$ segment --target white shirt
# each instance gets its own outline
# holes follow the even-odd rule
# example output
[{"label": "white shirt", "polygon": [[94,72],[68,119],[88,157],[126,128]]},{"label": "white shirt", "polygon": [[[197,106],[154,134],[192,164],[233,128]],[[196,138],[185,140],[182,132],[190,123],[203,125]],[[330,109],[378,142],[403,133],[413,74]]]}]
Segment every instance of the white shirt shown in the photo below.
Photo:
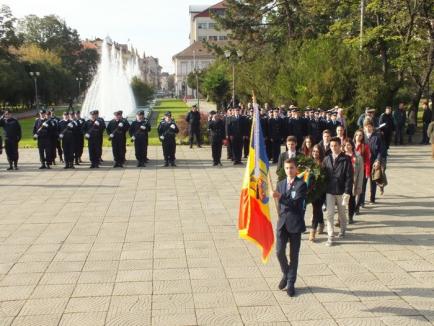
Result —
[{"label": "white shirt", "polygon": [[288,158],[295,158],[296,156],[296,152],[291,152],[289,149],[288,152]]},{"label": "white shirt", "polygon": [[291,187],[295,179],[296,178],[290,179],[288,176],[287,178],[287,189],[288,191]]}]

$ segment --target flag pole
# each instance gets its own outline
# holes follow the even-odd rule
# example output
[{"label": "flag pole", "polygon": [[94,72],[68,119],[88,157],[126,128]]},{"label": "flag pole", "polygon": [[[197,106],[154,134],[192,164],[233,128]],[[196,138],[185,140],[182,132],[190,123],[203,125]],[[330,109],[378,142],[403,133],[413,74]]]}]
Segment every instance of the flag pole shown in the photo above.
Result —
[{"label": "flag pole", "polygon": [[[275,208],[278,215],[279,213],[279,207],[277,199],[273,197],[274,188],[273,183],[271,177],[270,169],[269,168],[268,179],[267,177],[269,192],[269,196],[273,198],[274,200]],[[256,97],[254,90],[252,90],[252,98],[253,106],[255,110],[259,110]],[[255,121],[255,123],[259,123],[259,128],[261,128],[260,123],[260,121]]]}]

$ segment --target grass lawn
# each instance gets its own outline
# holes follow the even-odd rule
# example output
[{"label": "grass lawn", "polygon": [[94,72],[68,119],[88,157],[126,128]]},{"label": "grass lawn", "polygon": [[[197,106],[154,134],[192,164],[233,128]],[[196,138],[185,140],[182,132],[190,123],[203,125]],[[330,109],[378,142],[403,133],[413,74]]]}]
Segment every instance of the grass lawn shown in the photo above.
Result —
[{"label": "grass lawn", "polygon": [[161,144],[159,140],[158,135],[157,129],[159,124],[165,113],[165,112],[170,111],[175,121],[178,121],[181,115],[186,115],[190,108],[181,100],[173,99],[164,99],[156,103],[158,104],[153,109],[154,114],[157,114],[149,136],[149,145],[159,145]]},{"label": "grass lawn", "polygon": [[[176,120],[182,115],[184,115],[188,112],[189,108],[182,100],[171,99],[163,100],[158,101],[154,109],[157,115],[151,130],[149,140],[149,145],[161,145],[158,137],[157,128],[160,121],[166,111],[172,111],[172,117]],[[23,136],[19,146],[22,148],[33,148],[37,147],[37,142],[33,138],[33,134],[32,134],[35,118],[30,118],[26,119],[21,119],[20,122],[22,129]],[[111,147],[111,144],[105,134],[104,136],[104,142],[103,146]],[[56,110],[56,116],[61,117],[64,110],[60,109],[61,110]],[[128,137],[127,145],[130,146],[132,145]],[[85,146],[87,143],[85,140]]]}]

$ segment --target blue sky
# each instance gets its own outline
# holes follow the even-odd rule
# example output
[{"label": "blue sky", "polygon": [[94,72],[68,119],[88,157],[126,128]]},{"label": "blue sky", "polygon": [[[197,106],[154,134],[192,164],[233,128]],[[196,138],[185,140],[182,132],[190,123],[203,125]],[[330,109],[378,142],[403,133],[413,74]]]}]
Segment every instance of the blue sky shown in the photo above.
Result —
[{"label": "blue sky", "polygon": [[188,7],[192,4],[207,4],[211,5],[218,2],[218,0],[124,0],[118,1],[86,0],[0,0],[0,4],[8,4],[16,17],[21,18],[29,14],[35,14],[39,16],[51,14],[57,15],[66,20],[68,25],[78,30],[82,38],[104,37],[108,35],[114,40],[121,43],[126,43],[129,38],[135,47],[141,52],[145,51],[147,55],[157,56],[164,71],[173,72],[172,56],[182,50],[189,45],[189,20]]}]

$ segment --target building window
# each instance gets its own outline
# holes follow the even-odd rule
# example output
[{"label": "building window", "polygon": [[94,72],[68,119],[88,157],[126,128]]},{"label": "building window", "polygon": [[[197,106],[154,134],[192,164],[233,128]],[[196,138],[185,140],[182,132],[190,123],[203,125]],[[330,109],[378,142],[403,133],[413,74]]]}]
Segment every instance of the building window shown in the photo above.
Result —
[{"label": "building window", "polygon": [[208,26],[209,29],[215,29],[215,25],[217,24],[214,23],[209,23]]},{"label": "building window", "polygon": [[219,36],[219,40],[227,40],[227,36]]},{"label": "building window", "polygon": [[199,36],[199,41],[206,41],[207,39],[207,37],[205,36]]},{"label": "building window", "polygon": [[218,36],[209,36],[208,39],[212,41],[217,41],[218,40]]},{"label": "building window", "polygon": [[198,23],[198,29],[207,29],[207,23]]}]

